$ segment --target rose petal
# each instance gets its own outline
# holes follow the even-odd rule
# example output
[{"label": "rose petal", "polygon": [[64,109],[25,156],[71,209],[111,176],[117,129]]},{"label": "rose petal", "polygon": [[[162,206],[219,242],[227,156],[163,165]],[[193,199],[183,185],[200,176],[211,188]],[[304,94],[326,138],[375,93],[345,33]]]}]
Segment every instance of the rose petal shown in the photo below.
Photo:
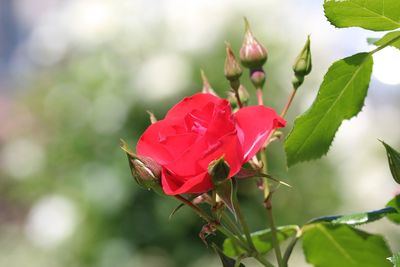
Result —
[{"label": "rose petal", "polygon": [[262,106],[251,106],[242,108],[233,115],[236,120],[238,133],[239,138],[241,142],[244,153],[244,162],[245,162],[252,158],[259,150],[262,146],[269,134],[272,130],[277,128],[284,127],[287,122],[277,114],[273,109]]},{"label": "rose petal", "polygon": [[162,173],[161,182],[164,193],[168,195],[174,195],[186,193],[201,193],[205,192],[209,190],[213,187],[211,180],[207,172],[204,172],[188,179],[183,177],[177,177],[172,174],[167,170],[163,169]]},{"label": "rose petal", "polygon": [[206,171],[207,169],[200,167],[199,161],[207,149],[208,145],[205,139],[201,137],[196,143],[189,147],[187,149],[180,157],[169,163],[164,166],[174,174],[180,177],[185,177],[189,180],[191,176],[196,176],[198,173]]},{"label": "rose petal", "polygon": [[181,118],[181,119],[185,117],[185,115],[196,109],[201,109],[205,106],[210,103],[218,103],[222,100],[214,95],[202,93],[198,93],[194,95],[189,97],[186,97],[169,110],[165,117],[165,119],[169,119],[175,117]]},{"label": "rose petal", "polygon": [[236,130],[235,127],[235,123],[233,119],[230,105],[228,101],[224,100],[215,107],[212,119],[209,121],[209,125],[207,129],[206,134],[209,139],[214,139],[216,140],[221,137]]},{"label": "rose petal", "polygon": [[163,147],[167,149],[174,160],[180,158],[184,152],[194,144],[199,137],[197,134],[193,133],[184,133],[186,134],[181,134],[169,136],[165,138],[162,142],[159,143],[163,145]]},{"label": "rose petal", "polygon": [[231,133],[224,136],[219,139],[217,143],[209,144],[208,149],[203,156],[199,161],[200,167],[207,170],[210,163],[215,160],[221,158],[219,157],[224,156],[225,161],[229,164],[230,170],[229,177],[231,177],[237,173],[240,169],[243,163],[243,150],[240,142],[236,134],[236,131]]},{"label": "rose petal", "polygon": [[161,142],[166,139],[169,135],[172,135],[176,133],[176,130],[172,126],[170,121],[161,120],[149,126],[139,139],[136,149],[138,155],[148,156],[156,161],[160,164],[164,164],[173,160],[173,156],[170,152]]}]

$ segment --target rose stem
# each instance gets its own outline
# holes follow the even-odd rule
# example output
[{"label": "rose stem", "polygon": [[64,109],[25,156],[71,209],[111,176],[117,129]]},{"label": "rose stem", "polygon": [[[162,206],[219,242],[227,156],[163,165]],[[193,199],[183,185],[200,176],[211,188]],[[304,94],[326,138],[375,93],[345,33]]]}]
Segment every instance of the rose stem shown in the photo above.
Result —
[{"label": "rose stem", "polygon": [[302,235],[302,230],[299,228],[296,235],[292,240],[286,249],[286,250],[283,257],[284,267],[286,267],[288,266],[288,262],[292,252],[297,242],[300,238]]},{"label": "rose stem", "polygon": [[231,231],[235,233],[242,242],[246,242],[242,235],[242,233],[238,226],[235,224],[229,216],[229,215],[224,212],[226,211],[222,212],[222,218],[227,224]]},{"label": "rose stem", "polygon": [[[277,237],[277,231],[274,220],[272,212],[272,204],[270,192],[268,183],[266,179],[264,181],[264,193],[265,205],[267,212],[267,218],[269,222],[271,229],[272,241],[274,248],[279,267],[284,267],[283,263],[280,249]],[[268,144],[270,139],[276,131],[274,129],[268,136],[264,147],[261,151],[261,158],[263,165],[263,171],[266,175],[268,171],[267,158],[265,149]],[[280,115],[283,119],[285,117],[292,103],[297,91],[294,87],[291,93],[288,98],[287,102],[284,107]]]},{"label": "rose stem", "polygon": [[257,251],[251,238],[251,237],[247,223],[244,217],[242,212],[238,201],[236,196],[234,196],[233,199],[233,204],[238,218],[241,225],[246,238],[249,245],[252,250]]},{"label": "rose stem", "polygon": [[284,118],[286,116],[288,109],[289,109],[296,94],[297,90],[293,88],[291,94],[290,94],[286,104],[281,113],[280,116]]},{"label": "rose stem", "polygon": [[174,197],[183,203],[187,205],[191,208],[202,218],[209,223],[213,221],[213,219],[206,213],[197,206],[190,201],[180,195],[175,195]]},{"label": "rose stem", "polygon": [[[274,248],[275,253],[278,264],[279,267],[283,267],[282,255],[281,253],[279,244],[277,236],[277,231],[274,219],[272,212],[272,205],[271,198],[272,196],[269,187],[267,179],[265,177],[264,182],[264,204],[266,209],[267,217],[268,222],[271,230],[272,243]],[[268,170],[266,153],[265,148],[262,148],[260,154],[261,152],[261,159],[263,163],[263,171],[266,175],[268,171]]]},{"label": "rose stem", "polygon": [[267,267],[274,267],[270,262],[265,259],[259,254],[255,255],[254,258],[258,260],[260,263]]},{"label": "rose stem", "polygon": [[256,93],[257,97],[258,105],[263,105],[263,96],[262,87],[261,89],[260,87],[256,89]]},{"label": "rose stem", "polygon": [[[180,195],[175,195],[174,197],[181,202],[185,204],[191,208],[202,218],[208,223],[212,223],[213,219],[206,213],[190,201]],[[250,251],[247,245],[243,242],[235,237],[235,235],[225,228],[217,224],[216,226],[218,230],[228,237],[234,242],[236,243],[248,252],[250,252]]]},{"label": "rose stem", "polygon": [[235,95],[239,108],[242,108],[243,106],[243,105],[240,99],[239,92],[238,90],[234,90]]},{"label": "rose stem", "polygon": [[279,267],[284,267],[282,256],[280,249],[279,242],[277,236],[277,230],[274,219],[272,211],[272,206],[271,199],[272,195],[270,194],[268,198],[265,201],[265,205],[267,213],[267,218],[269,222],[271,230],[271,234],[272,240],[273,245]]}]

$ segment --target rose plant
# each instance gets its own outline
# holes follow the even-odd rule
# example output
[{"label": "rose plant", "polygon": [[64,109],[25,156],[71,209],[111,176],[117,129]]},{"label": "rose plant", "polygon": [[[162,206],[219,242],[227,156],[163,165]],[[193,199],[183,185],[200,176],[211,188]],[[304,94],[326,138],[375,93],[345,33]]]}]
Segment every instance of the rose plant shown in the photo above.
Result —
[{"label": "rose plant", "polygon": [[[400,255],[392,252],[383,237],[354,228],[359,225],[372,222],[385,217],[396,223],[400,223],[400,196],[393,197],[383,209],[346,215],[327,216],[312,219],[304,225],[276,225],[272,210],[272,198],[278,185],[288,185],[269,174],[265,150],[271,142],[282,137],[277,129],[286,126],[285,117],[298,90],[312,68],[310,40],[309,36],[293,65],[292,91],[280,115],[263,104],[263,89],[266,78],[264,67],[268,57],[267,50],[254,36],[246,19],[246,32],[240,52],[240,60],[243,66],[249,70],[249,78],[256,91],[257,105],[248,106],[248,93],[240,81],[243,72],[230,44],[226,44],[226,57],[224,73],[230,87],[228,100],[217,96],[210,86],[203,72],[203,91],[183,99],[169,110],[164,119],[158,121],[152,116],[152,123],[138,140],[135,154],[123,143],[121,147],[127,154],[133,177],[140,185],[176,199],[191,209],[206,222],[198,235],[206,244],[210,243],[208,236],[217,232],[225,236],[223,244],[210,244],[220,257],[224,267],[243,266],[242,259],[253,257],[264,266],[275,266],[264,255],[274,250],[277,267],[287,267],[292,252],[298,240],[302,239],[306,259],[310,264],[320,267],[369,267],[400,266]],[[388,46],[400,47],[400,32],[392,32],[374,42],[378,47],[370,52],[358,54],[334,63],[325,76],[317,97],[309,110],[295,120],[294,126],[284,143],[288,166],[303,161],[320,157],[327,152],[334,136],[342,121],[356,115],[361,109],[368,87],[373,64],[372,55]],[[325,1],[325,13],[329,21],[337,27],[357,26],[376,31],[400,28],[400,5],[394,1],[386,1],[384,11],[375,8],[383,5],[383,0],[370,0],[362,4],[357,0]],[[251,233],[236,195],[238,185],[237,179],[253,179],[262,194],[269,228]],[[395,181],[400,183],[400,153],[382,140],[386,150],[390,169]]]}]

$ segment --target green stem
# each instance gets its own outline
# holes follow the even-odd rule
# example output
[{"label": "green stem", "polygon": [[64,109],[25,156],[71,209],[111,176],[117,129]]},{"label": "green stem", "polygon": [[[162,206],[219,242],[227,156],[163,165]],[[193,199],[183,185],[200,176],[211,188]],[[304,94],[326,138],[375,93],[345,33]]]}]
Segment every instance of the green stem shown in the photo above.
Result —
[{"label": "green stem", "polygon": [[369,52],[370,55],[371,53],[371,55],[375,53],[392,44],[395,42],[400,40],[400,36],[398,36],[390,40],[384,44]]},{"label": "green stem", "polygon": [[222,218],[227,225],[229,227],[231,232],[235,233],[241,241],[245,243],[247,241],[243,238],[243,234],[242,232],[239,228],[233,221],[230,216],[223,212],[222,214]]},{"label": "green stem", "polygon": [[255,255],[254,258],[260,262],[263,266],[268,267],[274,267],[273,265],[259,254]]},{"label": "green stem", "polygon": [[271,231],[272,242],[274,249],[276,257],[278,264],[279,267],[284,267],[282,256],[280,249],[279,243],[277,235],[277,230],[272,212],[272,205],[270,199],[271,195],[266,201],[266,206],[267,216],[269,223]]},{"label": "green stem", "polygon": [[280,115],[283,119],[286,116],[287,112],[290,107],[295,96],[297,91],[295,88],[293,88],[291,94],[290,94],[288,99]]},{"label": "green stem", "polygon": [[241,225],[247,241],[252,251],[257,252],[257,251],[251,238],[251,237],[247,223],[243,214],[241,211],[241,209],[238,201],[236,196],[234,196],[233,199],[233,204],[238,218]]},{"label": "green stem", "polygon": [[193,211],[206,221],[209,223],[213,221],[213,219],[205,212],[197,206],[187,199],[179,195],[175,195],[174,197],[191,208],[193,209]]},{"label": "green stem", "polygon": [[[190,201],[183,197],[179,195],[174,196],[174,197],[191,208],[196,213],[208,223],[212,223],[213,219],[205,212],[195,205]],[[216,228],[222,233],[229,238],[235,243],[241,247],[247,252],[251,252],[246,243],[237,238],[236,236],[227,229],[222,226],[218,224],[216,224]]]},{"label": "green stem", "polygon": [[[272,211],[271,193],[270,190],[268,182],[266,178],[264,178],[264,201],[267,215],[267,219],[271,230],[272,243],[275,253],[277,262],[279,267],[284,267],[282,259],[282,256],[277,236],[277,230],[273,216]],[[268,174],[268,169],[266,153],[265,148],[261,150],[261,158],[263,165],[263,170],[264,174]]]},{"label": "green stem", "polygon": [[[260,155],[262,163],[263,169],[262,169],[264,174],[267,174],[268,172],[268,164],[267,159],[266,152],[265,148],[262,148],[260,152]],[[265,180],[263,181],[264,187],[264,199],[266,199],[269,197],[270,193],[269,185],[268,183],[268,179],[266,178],[262,178]]]},{"label": "green stem", "polygon": [[301,235],[296,235],[292,240],[286,249],[286,250],[283,257],[283,261],[284,267],[286,267],[288,266],[288,262],[292,252],[295,246]]}]

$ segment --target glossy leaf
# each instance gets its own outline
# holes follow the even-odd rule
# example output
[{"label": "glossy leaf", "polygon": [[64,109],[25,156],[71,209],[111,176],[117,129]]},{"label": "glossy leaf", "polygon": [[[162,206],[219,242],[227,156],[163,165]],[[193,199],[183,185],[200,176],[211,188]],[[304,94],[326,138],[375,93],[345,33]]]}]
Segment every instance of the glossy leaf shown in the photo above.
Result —
[{"label": "glossy leaf", "polygon": [[380,219],[386,216],[393,214],[399,215],[398,211],[394,208],[392,207],[388,207],[386,208],[369,212],[365,212],[354,214],[347,215],[331,216],[320,217],[312,220],[311,219],[310,223],[323,222],[329,222],[333,224],[359,225],[372,222]]},{"label": "glossy leaf", "polygon": [[357,26],[366,29],[378,31],[392,30],[400,27],[400,1],[396,0],[325,0],[324,7],[325,15],[330,22],[335,26],[340,28]]},{"label": "glossy leaf", "polygon": [[385,142],[381,141],[384,146],[386,150],[389,166],[393,178],[399,185],[400,183],[400,153],[387,144]]},{"label": "glossy leaf", "polygon": [[[223,267],[234,267],[236,262],[237,261],[225,255],[218,246],[213,243],[212,246],[216,253],[217,253],[221,260],[222,264]],[[245,265],[241,263],[240,262],[239,267],[245,267]]]},{"label": "glossy leaf", "polygon": [[400,195],[398,195],[393,198],[393,199],[388,202],[386,206],[395,208],[398,212],[397,214],[391,214],[387,216],[388,219],[395,223],[400,224]]},{"label": "glossy leaf", "polygon": [[388,259],[394,266],[395,267],[400,267],[400,252],[397,253],[393,255],[394,256],[388,258]]},{"label": "glossy leaf", "polygon": [[391,263],[387,260],[392,254],[384,239],[380,236],[371,234],[351,227],[347,225],[334,225],[325,223],[311,224],[304,228],[303,250],[307,261],[317,267],[337,267],[341,266],[346,267],[391,267]]},{"label": "glossy leaf", "polygon": [[[387,44],[388,42],[392,42],[390,44],[390,46],[396,47],[396,48],[400,49],[400,31],[393,31],[395,32],[390,32],[385,35],[381,38],[376,40],[372,40],[372,44],[379,46]],[[394,40],[394,42],[393,42],[390,41]]]},{"label": "glossy leaf", "polygon": [[[258,231],[251,234],[251,237],[256,248],[258,252],[263,254],[268,252],[273,249],[272,242],[272,238],[270,229],[266,229],[264,230]],[[297,232],[298,226],[294,225],[288,225],[284,226],[278,227],[278,241],[281,242],[292,236],[294,236]],[[226,255],[231,256],[237,256],[241,254],[245,253],[245,251],[239,248],[235,248],[233,244],[231,239],[227,238],[223,244],[223,250]]]},{"label": "glossy leaf", "polygon": [[289,167],[299,162],[319,158],[327,153],[337,131],[343,120],[349,119],[358,114],[364,104],[364,100],[367,94],[373,63],[372,57],[367,53],[360,53],[335,62],[329,69],[321,85],[316,99],[313,103],[310,109],[296,119],[292,130],[285,141],[285,149],[287,157],[287,163]]}]

